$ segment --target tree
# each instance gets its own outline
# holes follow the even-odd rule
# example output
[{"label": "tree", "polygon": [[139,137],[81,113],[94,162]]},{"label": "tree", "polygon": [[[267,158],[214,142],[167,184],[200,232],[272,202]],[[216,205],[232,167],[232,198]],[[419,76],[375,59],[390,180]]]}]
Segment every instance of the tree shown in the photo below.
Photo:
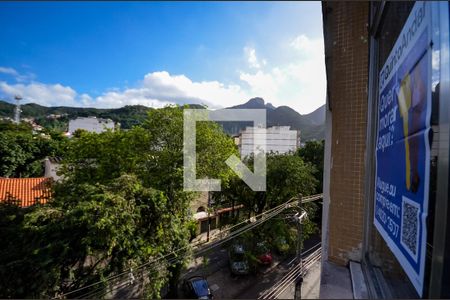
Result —
[{"label": "tree", "polygon": [[62,139],[58,140],[50,139],[40,136],[33,136],[30,132],[19,130],[8,130],[0,132],[0,177],[38,177],[43,175],[43,159],[47,156],[58,156],[62,154],[64,150],[64,146],[67,139]]},{"label": "tree", "polygon": [[17,124],[11,121],[5,120],[0,120],[0,132],[10,131],[19,132],[24,132],[28,133],[32,131],[32,127],[31,124],[24,122]]},{"label": "tree", "polygon": [[[145,184],[161,190],[167,195],[172,210],[175,215],[182,216],[182,220],[188,225],[189,203],[196,194],[183,191],[183,109],[190,107],[169,107],[161,109],[148,111],[148,117],[142,127],[147,130],[151,137],[149,147],[148,158],[144,166],[145,173],[142,177]],[[221,179],[223,186],[227,185],[233,173],[224,162],[232,154],[238,155],[237,148],[232,138],[228,137],[220,126],[213,122],[197,122],[196,127],[196,178],[216,178]],[[170,282],[170,297],[176,297],[177,281],[183,264],[174,264],[170,269],[172,276]]]},{"label": "tree", "polygon": [[[252,212],[259,214],[266,210],[274,207],[289,200],[290,198],[295,197],[300,193],[304,195],[309,195],[313,193],[317,182],[313,175],[314,169],[311,165],[306,163],[298,156],[286,154],[280,155],[271,153],[266,156],[267,167],[266,176],[266,192],[256,192],[251,190],[240,178],[236,177],[231,180],[232,184],[225,188],[221,194],[232,202],[237,201],[244,205],[250,216]],[[252,158],[247,162],[249,166],[253,166]]]},{"label": "tree", "polygon": [[[16,236],[4,252],[8,254],[0,259],[0,297],[33,298],[54,297],[56,293],[64,293],[103,280],[103,286],[107,285],[105,278],[109,275],[123,272],[149,261],[150,257],[157,257],[173,250],[174,245],[183,245],[179,239],[189,234],[179,219],[174,219],[168,208],[167,199],[162,192],[142,186],[135,176],[123,175],[111,181],[108,186],[100,184],[64,184],[57,186],[54,197],[48,205],[36,206],[24,214],[19,211],[11,212],[11,207],[0,207],[0,211],[15,221]],[[146,287],[147,295],[152,298],[158,297],[161,286],[167,281],[165,271],[165,261],[158,264],[164,268],[149,274],[150,279]],[[11,224],[7,224],[1,229],[2,237],[11,237],[13,233],[6,231]],[[90,290],[87,289],[71,297],[79,297]]]},{"label": "tree", "polygon": [[[150,111],[144,126],[125,131],[107,131],[99,134],[82,131],[68,142],[61,170],[64,179],[55,185],[52,199],[46,205],[31,207],[16,225],[18,238],[8,247],[8,261],[0,259],[0,290],[5,292],[0,297],[26,298],[52,297],[57,293],[63,293],[86,286],[100,280],[107,287],[106,277],[129,270],[157,258],[166,257],[144,269],[144,296],[157,299],[162,286],[168,284],[172,292],[176,291],[176,286],[181,269],[189,254],[189,203],[196,193],[183,191],[183,107],[168,107]],[[221,178],[226,184],[230,173],[224,162],[229,155],[238,153],[233,140],[224,134],[221,128],[211,122],[201,122],[197,127],[198,177]],[[70,296],[80,297],[96,286]],[[8,218],[15,218],[14,213],[8,213]],[[174,258],[179,259],[174,263],[168,260]],[[20,249],[15,256],[13,248]]]},{"label": "tree", "polygon": [[[176,197],[176,193],[183,190],[183,109],[187,107],[166,107],[162,109],[154,110],[149,111],[148,116],[142,127],[146,129],[152,138],[149,145],[149,159],[147,160],[146,169],[147,175],[146,182],[162,190],[171,198]],[[226,135],[221,127],[217,124],[213,122],[197,122],[196,127],[196,149],[197,163],[196,167],[197,178],[220,178],[224,187],[228,182],[233,173],[226,164],[225,161],[231,154],[238,155],[237,147],[234,143],[233,139]]]},{"label": "tree", "polygon": [[315,169],[305,162],[300,157],[293,155],[269,155],[267,165],[267,196],[269,208],[271,208],[285,202],[291,198],[297,196],[301,193],[305,196],[313,194],[317,182],[313,175]]},{"label": "tree", "polygon": [[306,162],[310,163],[315,167],[316,171],[314,172],[314,176],[318,182],[316,186],[316,193],[321,193],[323,186],[323,180],[324,158],[324,145],[325,141],[323,140],[321,141],[307,141],[304,147],[298,149],[297,154],[299,156]]}]

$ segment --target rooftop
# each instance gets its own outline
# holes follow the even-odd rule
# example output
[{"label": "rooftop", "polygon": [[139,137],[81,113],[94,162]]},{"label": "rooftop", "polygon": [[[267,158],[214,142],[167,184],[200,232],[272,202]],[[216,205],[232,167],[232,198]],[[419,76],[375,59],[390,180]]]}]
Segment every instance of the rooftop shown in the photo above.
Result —
[{"label": "rooftop", "polygon": [[27,207],[36,204],[37,200],[41,203],[45,203],[51,195],[50,184],[52,178],[40,177],[38,178],[0,178],[0,202],[13,201],[17,201],[17,204],[22,207]]}]

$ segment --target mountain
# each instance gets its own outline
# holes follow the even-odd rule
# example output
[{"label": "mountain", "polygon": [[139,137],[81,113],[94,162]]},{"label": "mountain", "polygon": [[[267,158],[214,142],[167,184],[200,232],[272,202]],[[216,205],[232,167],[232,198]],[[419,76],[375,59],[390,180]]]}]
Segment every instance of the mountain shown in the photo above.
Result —
[{"label": "mountain", "polygon": [[[228,108],[241,109],[266,109],[267,117],[267,126],[289,126],[293,129],[301,130],[301,139],[304,141],[315,139],[319,140],[324,139],[325,134],[324,123],[325,120],[324,115],[321,123],[321,110],[325,115],[325,105],[310,114],[302,115],[291,108],[287,106],[274,107],[271,103],[265,103],[264,99],[260,98],[253,98],[243,104],[234,106]],[[252,122],[222,122],[222,126],[226,132],[232,135],[236,135],[247,126],[253,126]]]},{"label": "mountain", "polygon": [[[135,125],[141,124],[145,119],[149,110],[154,109],[140,105],[125,106],[121,108],[113,109],[82,108],[78,107],[47,107],[32,103],[21,105],[21,116],[25,118],[34,118],[37,123],[42,126],[55,128],[61,130],[67,130],[68,121],[77,117],[83,117],[94,116],[100,118],[109,118],[121,124],[121,128],[128,129]],[[271,103],[265,103],[264,99],[260,98],[253,98],[243,104],[231,107],[237,109],[266,109],[267,113],[267,126],[291,126],[292,129],[296,129],[301,131],[301,137],[302,141],[314,139],[320,140],[324,138],[324,123],[325,105],[310,114],[302,115],[291,108],[287,106],[274,107]],[[236,135],[247,126],[253,126],[252,121],[246,122],[220,122],[226,132],[231,135]],[[0,117],[13,117],[15,105],[0,100]],[[47,117],[50,115],[60,115],[59,119],[52,119]],[[190,105],[191,108],[200,108],[203,106],[197,105]]]},{"label": "mountain", "polygon": [[[85,117],[94,116],[100,118],[108,118],[121,124],[121,128],[128,129],[143,122],[147,116],[147,112],[152,108],[140,105],[126,106],[120,108],[114,109],[82,108],[78,107],[67,107],[63,106],[57,107],[47,107],[32,103],[21,105],[21,117],[26,118],[34,118],[39,125],[56,128],[63,130],[67,130],[68,121],[77,117]],[[0,100],[0,117],[13,117],[14,113],[15,105]],[[50,115],[60,115],[59,119],[51,119],[47,117]]]},{"label": "mountain", "polygon": [[304,116],[310,120],[311,122],[312,123],[316,125],[320,125],[325,123],[325,105],[323,105],[314,111]]}]

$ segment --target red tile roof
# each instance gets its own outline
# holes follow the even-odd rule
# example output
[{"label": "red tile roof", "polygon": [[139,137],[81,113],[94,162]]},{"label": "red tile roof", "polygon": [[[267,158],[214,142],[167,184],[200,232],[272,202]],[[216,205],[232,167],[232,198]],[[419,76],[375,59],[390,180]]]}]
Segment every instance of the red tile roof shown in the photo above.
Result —
[{"label": "red tile roof", "polygon": [[44,177],[40,177],[38,178],[0,178],[0,202],[2,202],[14,200],[18,200],[18,205],[22,207],[30,206],[36,204],[36,200],[40,200],[40,203],[45,203],[49,198],[51,194],[50,186],[52,179]]}]

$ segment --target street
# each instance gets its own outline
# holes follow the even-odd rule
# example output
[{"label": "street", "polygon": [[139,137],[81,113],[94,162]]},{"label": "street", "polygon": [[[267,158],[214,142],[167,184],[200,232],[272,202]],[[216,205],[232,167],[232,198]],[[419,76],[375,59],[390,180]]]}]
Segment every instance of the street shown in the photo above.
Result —
[{"label": "street", "polygon": [[[204,257],[200,257],[191,263],[181,277],[181,282],[185,279],[195,276],[202,276],[206,278],[215,299],[247,299],[268,298],[293,298],[293,287],[292,280],[298,273],[298,264],[294,256],[281,257],[273,253],[273,263],[269,266],[260,266],[256,274],[252,274],[241,276],[235,276],[231,274],[228,262],[228,256],[226,248],[219,247]],[[305,242],[303,260],[307,261],[311,253],[320,253],[320,236],[314,236]],[[314,261],[307,266],[313,269],[317,267],[321,262]],[[184,297],[180,283],[179,295],[180,299]],[[309,286],[305,291],[312,289]]]}]

